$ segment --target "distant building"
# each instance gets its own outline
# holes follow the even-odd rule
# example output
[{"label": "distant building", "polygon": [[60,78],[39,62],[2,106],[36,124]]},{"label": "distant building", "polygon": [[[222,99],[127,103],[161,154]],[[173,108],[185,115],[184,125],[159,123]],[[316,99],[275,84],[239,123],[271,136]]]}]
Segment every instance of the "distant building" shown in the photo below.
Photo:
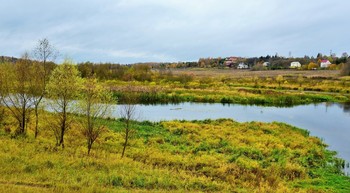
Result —
[{"label": "distant building", "polygon": [[237,67],[237,69],[248,69],[249,67],[249,66],[245,64],[243,62],[239,63],[239,65]]},{"label": "distant building", "polygon": [[267,67],[271,64],[268,62],[264,62],[263,65],[265,67]]},{"label": "distant building", "polygon": [[230,56],[232,57],[227,57],[225,61],[225,66],[230,67],[234,66],[233,65],[238,63],[239,58],[237,57]]},{"label": "distant building", "polygon": [[301,66],[300,62],[296,62],[298,61],[294,62],[291,62],[290,68],[300,68]]},{"label": "distant building", "polygon": [[328,68],[331,64],[332,63],[328,60],[321,60],[320,67],[323,68]]}]

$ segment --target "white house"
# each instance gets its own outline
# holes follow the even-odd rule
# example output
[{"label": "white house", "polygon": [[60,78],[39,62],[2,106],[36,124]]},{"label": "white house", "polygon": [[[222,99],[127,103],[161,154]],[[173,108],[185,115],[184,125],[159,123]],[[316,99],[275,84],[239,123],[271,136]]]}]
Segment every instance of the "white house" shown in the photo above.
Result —
[{"label": "white house", "polygon": [[320,67],[323,68],[328,68],[330,66],[331,62],[328,60],[321,60]]},{"label": "white house", "polygon": [[300,68],[301,66],[300,62],[291,62],[290,68]]},{"label": "white house", "polygon": [[249,67],[249,66],[245,64],[243,62],[239,63],[239,65],[237,67],[237,69],[248,69]]},{"label": "white house", "polygon": [[267,67],[271,64],[268,62],[264,62],[263,65],[265,67]]}]

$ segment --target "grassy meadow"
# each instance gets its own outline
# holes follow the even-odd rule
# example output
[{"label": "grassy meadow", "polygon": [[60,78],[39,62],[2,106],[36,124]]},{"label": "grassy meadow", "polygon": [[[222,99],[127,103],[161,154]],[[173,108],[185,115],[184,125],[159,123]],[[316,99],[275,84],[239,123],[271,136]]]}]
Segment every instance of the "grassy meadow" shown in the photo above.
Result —
[{"label": "grassy meadow", "polygon": [[258,122],[240,123],[227,119],[197,121],[137,122],[132,123],[133,132],[124,158],[121,158],[124,130],[123,120],[99,120],[106,126],[102,134],[93,146],[91,153],[87,155],[86,142],[82,133],[81,127],[76,121],[67,132],[65,149],[56,146],[53,134],[48,128],[53,115],[46,113],[43,117],[46,121],[41,123],[40,135],[34,140],[31,124],[26,136],[14,136],[10,118],[6,122],[5,127],[0,130],[0,192],[345,192],[350,192],[350,178],[342,175],[341,170],[345,162],[335,157],[335,153],[327,150],[327,146],[319,139],[315,137],[310,137],[307,131],[281,123],[262,123]]}]

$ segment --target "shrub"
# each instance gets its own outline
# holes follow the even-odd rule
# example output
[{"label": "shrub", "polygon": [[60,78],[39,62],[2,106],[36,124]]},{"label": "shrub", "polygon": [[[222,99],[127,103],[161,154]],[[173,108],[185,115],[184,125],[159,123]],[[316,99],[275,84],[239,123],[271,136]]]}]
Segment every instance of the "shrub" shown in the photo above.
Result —
[{"label": "shrub", "polygon": [[111,184],[116,187],[121,186],[123,186],[123,182],[121,177],[117,176],[115,176],[111,178]]},{"label": "shrub", "polygon": [[350,62],[346,62],[348,63],[343,64],[341,68],[340,75],[343,76],[349,76],[350,74]]}]

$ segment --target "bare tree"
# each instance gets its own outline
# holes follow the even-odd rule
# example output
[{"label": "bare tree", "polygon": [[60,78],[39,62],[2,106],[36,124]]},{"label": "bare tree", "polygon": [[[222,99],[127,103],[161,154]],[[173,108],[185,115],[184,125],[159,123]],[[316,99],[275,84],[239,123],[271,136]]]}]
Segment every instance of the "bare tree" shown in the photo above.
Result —
[{"label": "bare tree", "polygon": [[42,63],[45,73],[44,75],[47,76],[50,70],[50,68],[48,62],[50,61],[54,61],[57,57],[59,53],[58,52],[50,43],[48,39],[44,38],[39,40],[37,46],[35,47],[33,52],[35,59]]},{"label": "bare tree", "polygon": [[49,75],[50,72],[52,68],[50,66],[48,62],[51,61],[55,60],[58,55],[58,51],[51,45],[48,39],[44,38],[39,40],[38,43],[33,52],[33,54],[38,63],[35,64],[36,73],[35,78],[37,83],[35,88],[33,89],[34,95],[34,101],[35,123],[35,139],[38,135],[39,129],[38,130],[39,116],[39,106],[44,96],[46,91],[46,87]]},{"label": "bare tree", "polygon": [[120,115],[121,119],[124,123],[124,140],[123,149],[121,157],[123,158],[125,153],[126,147],[127,147],[129,138],[131,133],[133,129],[132,125],[133,121],[136,121],[136,106],[132,99],[131,98],[127,98],[125,102],[126,102],[125,104],[121,105],[120,110]]},{"label": "bare tree", "polygon": [[91,149],[94,142],[100,135],[104,127],[101,123],[99,119],[104,117],[108,114],[111,107],[112,99],[112,94],[104,87],[98,83],[96,78],[93,77],[86,79],[83,85],[82,92],[82,96],[80,102],[80,109],[81,113],[85,115],[82,121],[83,129],[83,134],[85,135],[87,142],[88,154],[90,154]]},{"label": "bare tree", "polygon": [[32,72],[33,74],[32,64],[28,53],[25,53],[20,60],[19,60],[14,64],[5,63],[0,65],[0,93],[1,97],[0,98],[2,102],[9,110],[16,120],[18,124],[16,134],[26,134],[27,124],[29,120],[30,111],[33,104],[33,96],[31,92],[35,83],[33,80]]}]

